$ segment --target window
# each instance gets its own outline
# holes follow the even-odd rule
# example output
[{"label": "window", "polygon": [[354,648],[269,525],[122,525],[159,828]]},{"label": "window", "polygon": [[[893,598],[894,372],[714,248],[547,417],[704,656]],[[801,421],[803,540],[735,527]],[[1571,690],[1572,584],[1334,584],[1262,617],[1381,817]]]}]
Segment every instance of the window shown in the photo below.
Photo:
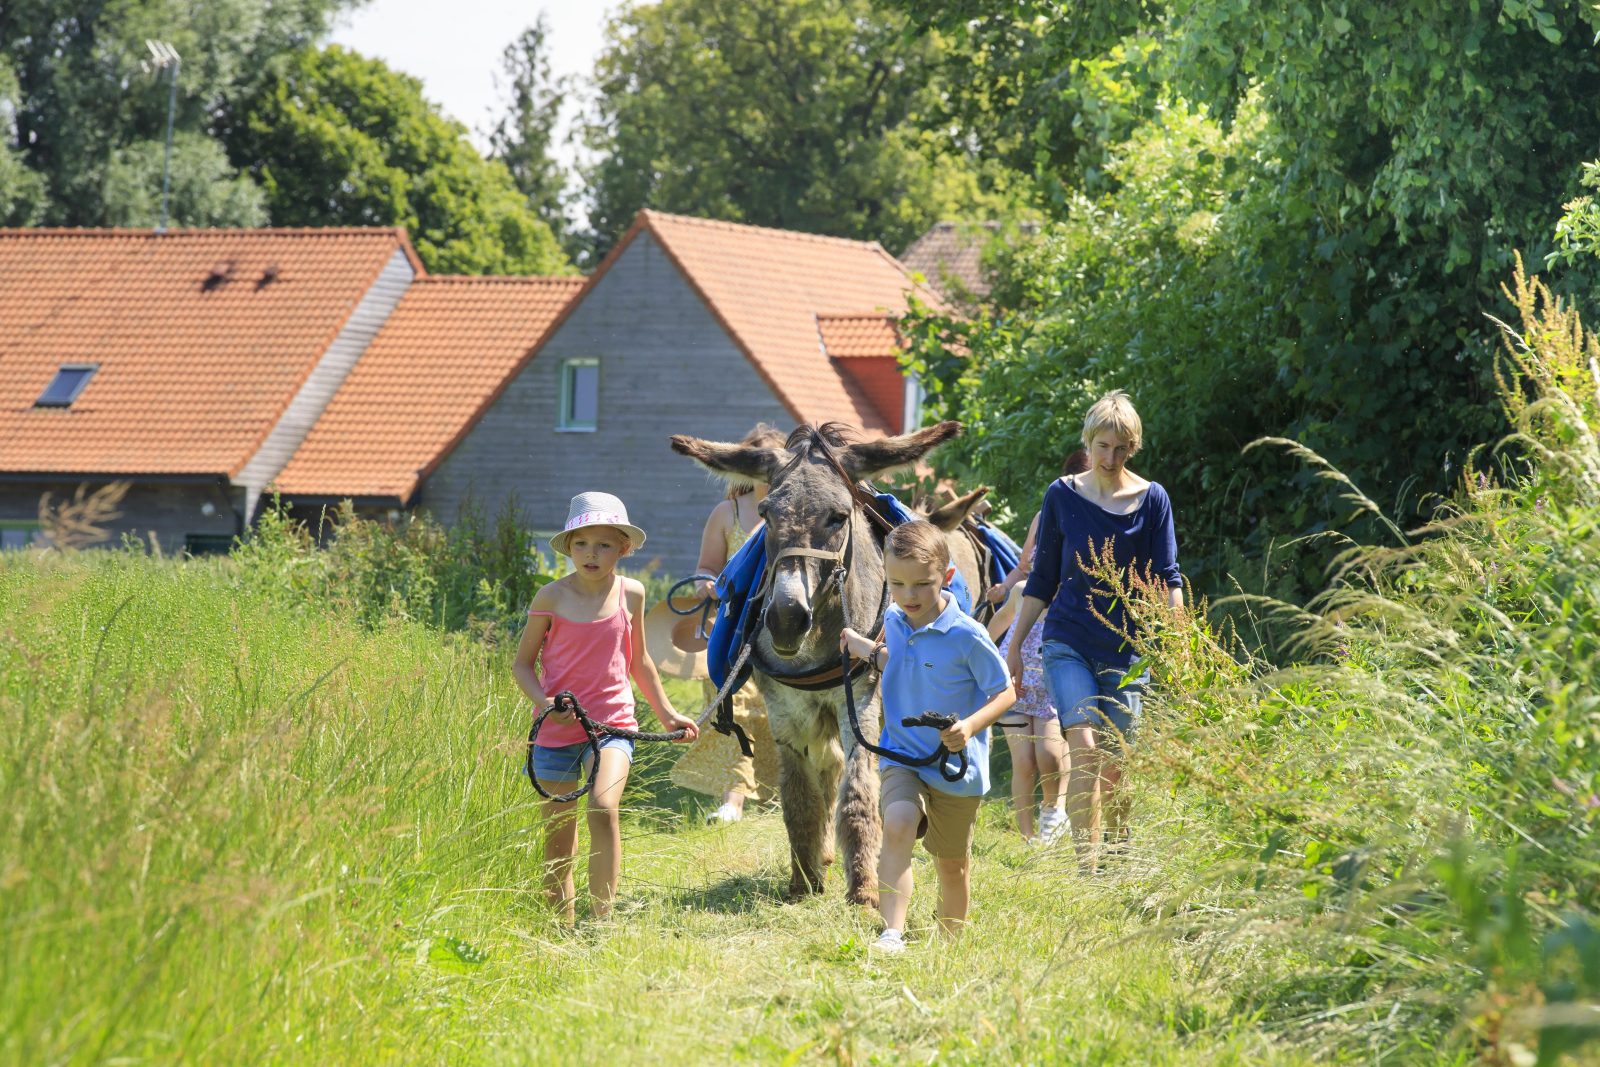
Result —
[{"label": "window", "polygon": [[185,551],[189,556],[223,555],[230,553],[234,539],[233,535],[201,534],[186,534],[185,539]]},{"label": "window", "polygon": [[594,431],[597,427],[600,367],[598,359],[568,359],[561,366],[560,411],[556,429],[564,431]]},{"label": "window", "polygon": [[13,551],[23,549],[42,541],[42,531],[38,523],[30,522],[7,522],[0,522],[0,551]]},{"label": "window", "polygon": [[920,427],[923,419],[923,405],[925,394],[919,378],[914,375],[907,375],[905,381],[902,432],[909,432]]},{"label": "window", "polygon": [[96,371],[99,365],[76,365],[70,364],[61,366],[52,380],[35,402],[36,407],[69,407]]}]

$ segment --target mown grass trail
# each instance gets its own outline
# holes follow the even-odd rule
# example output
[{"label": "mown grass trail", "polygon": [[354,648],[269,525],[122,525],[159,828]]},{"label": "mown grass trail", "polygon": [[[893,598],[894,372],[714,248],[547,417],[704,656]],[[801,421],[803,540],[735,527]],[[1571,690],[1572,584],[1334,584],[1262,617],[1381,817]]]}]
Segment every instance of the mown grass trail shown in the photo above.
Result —
[{"label": "mown grass trail", "polygon": [[977,851],[972,929],[956,944],[931,939],[927,893],[912,908],[924,936],[903,960],[868,958],[873,918],[830,895],[792,905],[777,898],[787,863],[780,817],[767,811],[725,830],[700,827],[696,806],[665,783],[666,752],[646,753],[630,786],[624,888],[617,921],[567,932],[553,925],[538,899],[536,797],[515,773],[527,715],[499,652],[404,622],[369,631],[350,620],[257,588],[235,566],[94,554],[69,557],[0,556],[0,1060],[9,1063],[344,1063],[644,1062],[1301,1063],[1307,1046],[1281,1047],[1249,1008],[1250,973],[1266,961],[1240,942],[1177,937],[1170,901],[1204,910],[1211,888],[1187,884],[1202,858],[1147,797],[1140,853],[1097,880],[1077,876],[1065,855],[1024,850],[999,799],[985,806]]}]

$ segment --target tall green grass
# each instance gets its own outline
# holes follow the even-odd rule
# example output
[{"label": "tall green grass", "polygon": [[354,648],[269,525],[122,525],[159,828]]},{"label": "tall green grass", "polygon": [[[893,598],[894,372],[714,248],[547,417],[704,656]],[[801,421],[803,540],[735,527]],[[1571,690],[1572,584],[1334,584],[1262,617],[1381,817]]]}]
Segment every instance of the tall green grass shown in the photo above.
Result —
[{"label": "tall green grass", "polygon": [[[505,651],[403,620],[370,628],[351,611],[309,610],[244,578],[235,564],[90,554],[0,557],[0,1062],[23,1063],[180,1062],[211,1063],[524,1062],[532,1056],[623,1057],[668,1063],[805,1061],[1098,1062],[1122,1048],[1137,1062],[1292,1062],[1198,980],[1188,951],[1136,936],[1147,874],[1097,886],[1070,877],[1065,857],[1025,853],[999,803],[986,810],[977,866],[976,926],[960,946],[926,945],[905,962],[868,960],[871,919],[833,896],[790,906],[778,899],[787,860],[780,818],[766,811],[727,831],[701,828],[695,809],[665,783],[666,752],[646,752],[630,786],[623,905],[614,925],[563,932],[539,901],[535,796],[516,773],[528,712],[509,678]],[[913,914],[929,925],[931,903],[924,894]]]}]

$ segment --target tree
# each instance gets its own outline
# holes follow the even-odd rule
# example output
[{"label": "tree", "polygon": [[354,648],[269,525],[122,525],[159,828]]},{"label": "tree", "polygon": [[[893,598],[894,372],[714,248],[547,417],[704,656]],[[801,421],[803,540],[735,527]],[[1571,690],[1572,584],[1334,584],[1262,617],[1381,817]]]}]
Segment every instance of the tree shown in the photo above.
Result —
[{"label": "tree", "polygon": [[423,96],[419,81],[337,46],[305,50],[280,60],[252,93],[234,101],[224,130],[233,163],[252,174],[266,192],[269,212],[275,225],[328,226],[405,225],[427,268],[444,273],[538,274],[564,272],[569,266],[548,226],[536,217],[502,163],[484,160],[468,141],[465,128],[441,115]]},{"label": "tree", "polygon": [[987,215],[1000,205],[1005,180],[998,168],[980,166],[947,136],[920,126],[918,120],[937,106],[940,89],[930,79],[942,44],[934,37],[908,38],[903,18],[884,14],[867,0],[666,0],[625,10],[608,25],[609,44],[597,64],[597,101],[586,135],[597,161],[584,173],[592,198],[590,221],[602,252],[644,207],[827,234],[879,240],[897,251],[939,218]]},{"label": "tree", "polygon": [[[1494,5],[1402,3],[1239,4],[1228,0],[1173,0],[1163,6],[1111,3],[1134,20],[1119,49],[1137,44],[1146,59],[1136,77],[1159,79],[1157,100],[1202,112],[1226,128],[1246,113],[1262,121],[1246,155],[1238,157],[1224,208],[1227,278],[1248,278],[1251,289],[1222,284],[1194,315],[1213,329],[1181,345],[1151,344],[1160,328],[1111,332],[1092,360],[1068,361],[1067,374],[1089,365],[1096,384],[1132,388],[1156,381],[1156,394],[1186,406],[1186,426],[1236,425],[1301,439],[1347,471],[1403,523],[1423,517],[1431,494],[1446,490],[1468,451],[1503,429],[1493,387],[1494,335],[1483,312],[1503,309],[1499,289],[1519,248],[1532,260],[1548,251],[1560,204],[1574,193],[1579,166],[1600,139],[1600,59],[1590,45],[1600,13],[1539,0]],[[1071,314],[1088,323],[1116,316],[1135,328],[1166,320],[1191,255],[1176,247],[1142,264],[1137,281],[1113,276],[1097,289],[1074,262],[1017,261],[1018,281],[1042,267],[1056,273],[1031,281],[1037,297],[1018,306],[1012,333]],[[1304,531],[1329,520],[1288,507],[1304,475],[1284,462],[1277,473],[1251,459],[1250,499],[1212,510],[1210,495],[1230,484],[1238,452],[1214,453],[1199,431],[1170,439],[1174,463],[1204,462],[1186,474],[1177,503],[1202,509],[1207,521],[1193,530],[1211,559],[1253,537],[1272,517],[1302,519]],[[1080,27],[1067,19],[1030,24],[1047,44],[1028,43],[999,64],[976,58],[970,66],[980,83],[995,69],[1022,70],[1026,84],[1043,84],[1052,71],[1029,65],[1035,55],[1092,65],[1114,56],[1077,53]],[[934,29],[961,18],[1017,18],[1019,5],[991,0],[899,0]],[[1081,107],[1089,83],[1080,76],[1070,91],[1019,97],[1033,112],[1011,121],[1059,131]],[[980,342],[962,375],[978,379],[998,362],[1037,365],[1040,376],[1061,353],[1046,346],[1017,351]],[[1083,231],[1082,174],[1066,174],[1067,194],[1050,205],[1066,226]],[[973,438],[1020,416],[1027,397],[994,399]],[[1131,209],[1113,176],[1095,210]],[[983,472],[1001,469],[1018,454],[996,451]],[[1246,376],[1219,392],[1216,375],[1237,369]],[[1108,251],[1091,231],[1084,250],[1098,260]],[[1134,108],[1137,121],[1160,125],[1168,116]],[[1021,18],[1057,5],[1027,0]],[[1180,182],[1160,197],[1188,195]]]},{"label": "tree", "polygon": [[507,111],[490,134],[491,158],[503,163],[535,214],[559,237],[565,237],[569,228],[566,212],[568,174],[551,152],[560,110],[570,90],[567,79],[552,77],[547,51],[548,21],[542,13],[536,23],[525,31],[502,52],[502,73],[508,94]]},{"label": "tree", "polygon": [[[62,225],[156,224],[161,170],[148,168],[149,144],[164,140],[168,96],[166,80],[142,69],[148,37],[169,41],[181,55],[173,173],[181,177],[173,203],[173,222],[182,225],[241,225],[260,220],[260,201],[203,141],[225,99],[256,78],[270,57],[321,35],[341,0],[210,0],[202,5],[171,0],[12,0],[0,5],[0,60],[15,78],[14,106],[0,128],[10,135],[9,153],[0,151],[0,170],[7,154],[20,160],[43,187],[41,208],[22,213],[23,220]],[[213,180],[228,188],[223,196],[204,188]],[[0,200],[10,199],[16,183],[5,181]]]},{"label": "tree", "polygon": [[16,146],[16,131],[15,120],[19,88],[6,60],[0,55],[0,137],[4,137],[0,144],[0,225],[13,226],[34,224],[42,215],[45,205],[45,187],[43,177],[28,167],[24,155]]}]

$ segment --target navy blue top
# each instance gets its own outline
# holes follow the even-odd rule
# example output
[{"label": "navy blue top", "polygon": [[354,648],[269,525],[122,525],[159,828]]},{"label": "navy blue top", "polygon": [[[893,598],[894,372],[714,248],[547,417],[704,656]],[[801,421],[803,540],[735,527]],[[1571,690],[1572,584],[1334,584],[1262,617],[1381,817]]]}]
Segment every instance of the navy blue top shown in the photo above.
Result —
[{"label": "navy blue top", "polygon": [[[1168,587],[1181,587],[1171,502],[1163,486],[1151,481],[1140,506],[1127,515],[1113,514],[1077,492],[1065,479],[1056,479],[1045,492],[1036,540],[1037,556],[1023,594],[1047,602],[1043,639],[1063,642],[1090,659],[1126,667],[1136,658],[1120,633],[1128,626],[1124,606],[1116,599],[1093,591],[1091,579],[1079,564],[1091,566],[1090,552],[1104,553],[1108,541],[1118,571],[1126,572],[1130,567],[1164,581]],[[1113,624],[1110,628],[1091,612],[1091,600],[1096,610]]]}]

